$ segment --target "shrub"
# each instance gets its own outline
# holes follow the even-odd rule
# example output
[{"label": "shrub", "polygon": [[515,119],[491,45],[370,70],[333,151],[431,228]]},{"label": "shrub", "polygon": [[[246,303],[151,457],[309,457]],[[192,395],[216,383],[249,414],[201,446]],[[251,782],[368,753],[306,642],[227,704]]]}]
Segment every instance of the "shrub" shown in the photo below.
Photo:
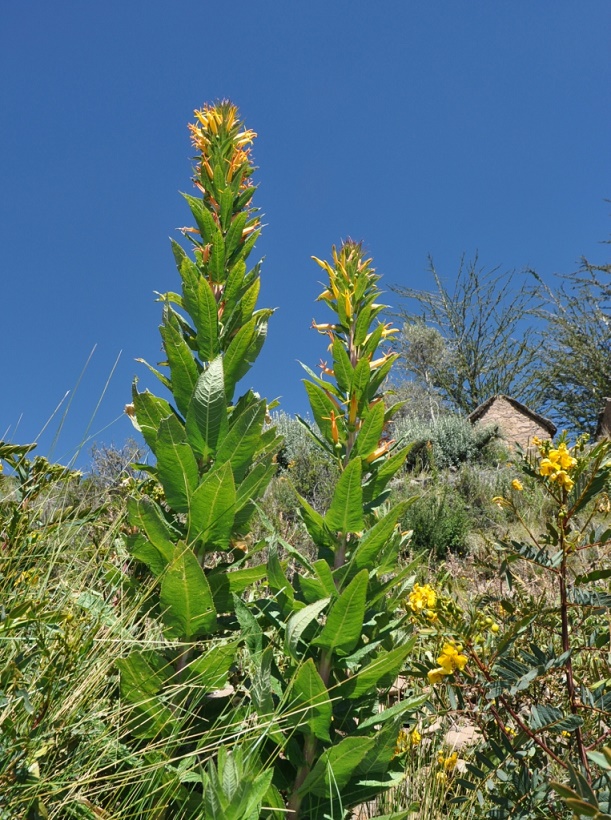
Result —
[{"label": "shrub", "polygon": [[467,538],[473,527],[473,521],[460,499],[451,490],[448,485],[438,486],[427,492],[408,509],[402,521],[404,528],[413,530],[411,545],[416,551],[423,550],[438,559],[443,559],[449,552],[463,554],[467,548]]},{"label": "shrub", "polygon": [[410,458],[410,463],[415,466],[439,469],[455,468],[464,463],[482,463],[494,453],[490,446],[500,438],[497,426],[475,427],[466,419],[456,416],[442,416],[428,423],[407,416],[397,420],[394,425],[393,435],[398,439],[415,443]]}]

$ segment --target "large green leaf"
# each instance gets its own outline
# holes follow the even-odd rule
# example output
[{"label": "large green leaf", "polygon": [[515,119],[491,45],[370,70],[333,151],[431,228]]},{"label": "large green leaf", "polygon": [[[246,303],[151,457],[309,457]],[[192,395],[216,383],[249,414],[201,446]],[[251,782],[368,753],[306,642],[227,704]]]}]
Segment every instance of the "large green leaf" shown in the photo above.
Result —
[{"label": "large green leaf", "polygon": [[168,402],[151,394],[148,390],[141,393],[136,389],[137,380],[134,380],[132,391],[135,419],[130,416],[137,429],[141,431],[148,446],[155,454],[158,429],[162,420],[173,414],[172,408]]},{"label": "large green leaf", "polygon": [[333,794],[345,787],[361,761],[375,742],[375,738],[355,737],[346,737],[339,743],[324,751],[298,791],[303,795],[311,793],[321,796]]},{"label": "large green leaf", "polygon": [[257,450],[265,417],[266,407],[265,401],[259,400],[245,407],[236,419],[232,421],[229,431],[218,448],[217,458],[220,463],[230,463],[237,483],[241,482]]},{"label": "large green leaf", "polygon": [[245,533],[248,522],[256,509],[255,501],[262,496],[277,470],[277,466],[271,462],[271,455],[263,461],[255,465],[236,489],[236,511],[234,527],[237,532]]},{"label": "large green leaf", "polygon": [[356,646],[361,635],[366,605],[366,599],[368,580],[368,570],[362,570],[355,577],[338,598],[331,609],[325,625],[320,635],[313,640],[313,644],[341,654],[349,654]]},{"label": "large green leaf", "polygon": [[239,595],[248,587],[265,578],[266,568],[264,563],[256,566],[240,569],[229,569],[225,566],[212,570],[207,576],[217,613],[231,612],[233,608],[233,595]]},{"label": "large green leaf", "polygon": [[[128,498],[129,522],[142,528],[151,542],[155,544],[167,558],[168,562],[172,560],[173,555],[174,543],[180,535],[179,531],[166,520],[159,505],[147,497],[138,499]],[[167,551],[171,548],[171,552]]]},{"label": "large green leaf", "polygon": [[374,688],[386,688],[393,683],[400,671],[406,658],[412,650],[414,643],[412,641],[389,651],[382,651],[354,675],[341,685],[339,692],[340,696],[352,699],[357,698]]},{"label": "large green leaf", "polygon": [[343,344],[340,339],[335,337],[332,345],[333,365],[334,375],[340,389],[345,395],[349,392],[353,372],[353,368],[348,355]]},{"label": "large green leaf", "polygon": [[328,395],[321,387],[304,379],[304,383],[316,425],[317,425],[323,436],[328,442],[332,442],[332,430],[331,419],[333,414],[337,417],[340,413],[337,407]]},{"label": "large green leaf", "polygon": [[256,359],[265,339],[268,323],[259,321],[254,317],[239,329],[227,348],[224,359],[225,373],[225,386],[227,401],[231,401],[237,382],[246,374]]},{"label": "large green leaf", "polygon": [[227,409],[225,399],[225,393],[222,356],[212,361],[199,377],[188,409],[186,430],[189,440],[196,449],[206,458],[215,453],[219,441],[227,430]]},{"label": "large green leaf", "polygon": [[167,638],[190,640],[214,631],[216,627],[216,614],[211,591],[203,571],[196,557],[183,542],[179,542],[175,550],[175,557],[165,574],[161,585],[160,604],[163,611],[163,619],[166,627],[165,632]]},{"label": "large green leaf", "polygon": [[184,513],[188,512],[191,495],[198,483],[198,469],[194,454],[190,446],[187,442],[184,428],[176,416],[172,415],[160,422],[156,445],[157,466],[158,476],[164,490],[167,502],[174,510]]},{"label": "large green leaf", "polygon": [[379,401],[374,405],[365,418],[356,440],[356,450],[361,458],[365,458],[375,451],[379,444],[383,432],[385,421],[385,410],[383,402]]},{"label": "large green leaf", "polygon": [[197,345],[199,355],[203,361],[210,362],[219,354],[218,333],[218,307],[215,297],[207,280],[202,276],[197,267],[191,260],[187,259],[182,264],[180,270],[183,281],[183,303],[185,308],[191,316],[197,332]]},{"label": "large green leaf", "polygon": [[173,671],[161,655],[153,651],[143,651],[130,654],[127,658],[120,659],[116,662],[120,672],[121,688],[121,695],[131,706],[126,728],[137,737],[148,738],[171,733],[174,718],[170,710],[157,695],[170,678]]},{"label": "large green leaf", "polygon": [[289,726],[298,726],[301,732],[305,734],[311,734],[323,741],[330,742],[329,731],[332,715],[332,706],[327,689],[316,668],[313,659],[309,658],[299,669],[290,687],[288,698],[288,705],[290,712],[283,718]]},{"label": "large green leaf", "polygon": [[131,703],[136,703],[158,693],[170,678],[173,672],[172,668],[160,654],[152,650],[134,651],[128,657],[117,660],[117,665],[120,671],[121,696]]},{"label": "large green leaf", "polygon": [[377,555],[383,548],[394,533],[398,521],[408,506],[409,502],[402,502],[397,505],[385,516],[381,519],[370,529],[365,532],[353,555],[353,562],[356,568],[360,570],[365,567],[371,568],[376,563],[375,559]]},{"label": "large green leaf", "polygon": [[173,560],[175,542],[180,535],[177,530],[171,527],[165,519],[159,505],[146,498],[137,499],[129,498],[128,503],[129,519],[131,524],[139,527],[146,535],[148,539],[160,554],[165,566]]},{"label": "large green leaf", "polygon": [[337,482],[330,508],[324,518],[325,525],[332,532],[340,532],[344,534],[362,531],[364,527],[362,489],[361,483],[362,471],[360,460],[356,459],[348,464]]},{"label": "large green leaf", "polygon": [[182,415],[186,416],[193,391],[198,378],[198,370],[190,348],[184,338],[175,315],[169,306],[164,308],[163,324],[159,327],[171,374],[171,388],[178,410]]},{"label": "large green leaf", "polygon": [[226,462],[221,462],[221,466],[206,474],[201,483],[192,494],[189,509],[189,525],[188,538],[190,543],[199,542],[205,546],[227,549],[230,543],[235,513],[236,495],[234,480],[231,465]]},{"label": "large green leaf", "polygon": [[285,650],[287,655],[291,655],[295,659],[299,660],[303,653],[303,650],[307,648],[305,644],[300,648],[300,644],[304,631],[314,622],[316,622],[318,617],[330,602],[331,598],[327,597],[316,601],[293,613],[289,618],[287,622],[285,634]]},{"label": "large green leaf", "polygon": [[300,507],[300,515],[311,538],[317,546],[331,546],[335,543],[333,538],[325,527],[325,523],[323,517],[302,497],[298,496],[298,500]]},{"label": "large green leaf", "polygon": [[188,665],[187,672],[189,682],[194,683],[200,691],[207,692],[222,688],[226,682],[229,671],[234,661],[238,647],[238,642],[232,642],[211,647],[204,654],[199,656]]}]

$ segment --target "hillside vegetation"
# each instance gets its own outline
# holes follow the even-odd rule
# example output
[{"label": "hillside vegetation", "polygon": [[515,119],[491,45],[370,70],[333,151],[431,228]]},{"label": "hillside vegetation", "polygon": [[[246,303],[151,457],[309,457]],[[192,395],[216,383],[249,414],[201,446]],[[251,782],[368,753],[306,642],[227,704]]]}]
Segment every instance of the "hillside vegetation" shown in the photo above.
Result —
[{"label": "hillside vegetation", "polygon": [[195,227],[183,230],[189,249],[173,244],[180,289],[161,295],[164,362],[156,368],[161,396],[134,387],[127,411],[139,438],[121,449],[99,447],[85,476],[36,455],[34,446],[0,442],[0,818],[215,820],[359,818],[611,818],[611,589],[611,441],[561,434],[554,442],[535,440],[526,454],[510,450],[497,429],[472,427],[444,397],[445,386],[426,361],[408,386],[392,380],[404,330],[385,320],[378,275],[361,245],[348,240],[317,263],[324,276],[318,330],[328,345],[328,361],[318,373],[306,367],[309,419],[289,417],[241,384],[265,342],[271,310],[257,306],[261,269],[248,261],[262,226],[253,199],[252,133],[241,121],[234,105],[224,102],[203,107],[190,127],[197,154],[196,196],[185,196]]}]

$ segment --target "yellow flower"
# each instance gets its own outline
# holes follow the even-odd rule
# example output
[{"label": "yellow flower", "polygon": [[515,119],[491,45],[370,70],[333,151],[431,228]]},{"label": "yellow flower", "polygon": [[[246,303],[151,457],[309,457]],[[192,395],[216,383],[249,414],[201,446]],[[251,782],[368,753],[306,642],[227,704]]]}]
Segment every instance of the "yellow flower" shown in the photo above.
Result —
[{"label": "yellow flower", "polygon": [[409,605],[412,611],[418,614],[422,614],[427,610],[432,610],[436,607],[437,595],[434,589],[428,584],[421,586],[415,582],[413,589],[408,598]]},{"label": "yellow flower", "polygon": [[549,476],[553,474],[558,470],[558,464],[554,463],[548,458],[541,459],[539,466],[539,471],[542,476]]},{"label": "yellow flower", "polygon": [[511,483],[512,488],[517,491],[522,491],[523,489],[523,485],[518,479],[514,479]]},{"label": "yellow flower", "polygon": [[443,668],[437,668],[428,671],[427,676],[430,684],[434,685],[440,682],[447,673]]},{"label": "yellow flower", "polygon": [[549,456],[550,460],[557,462],[563,470],[569,470],[573,468],[577,465],[577,460],[572,456],[571,456],[565,443],[561,442],[555,450],[554,449],[550,450]]},{"label": "yellow flower", "polygon": [[414,728],[410,734],[410,741],[412,747],[416,746],[420,743],[422,738],[420,733],[417,728]]},{"label": "yellow flower", "polygon": [[446,643],[443,648],[441,653],[437,660],[440,666],[443,670],[444,674],[448,675],[453,674],[456,670],[463,671],[468,660],[466,656],[459,653],[458,649],[454,644]]},{"label": "yellow flower", "polygon": [[399,732],[396,743],[395,752],[395,756],[397,756],[406,753],[409,747],[410,743],[410,736],[408,732],[403,727]]},{"label": "yellow flower", "polygon": [[550,480],[555,481],[562,487],[564,487],[568,491],[570,491],[574,485],[574,481],[570,478],[565,470],[559,470],[555,475],[550,477]]}]

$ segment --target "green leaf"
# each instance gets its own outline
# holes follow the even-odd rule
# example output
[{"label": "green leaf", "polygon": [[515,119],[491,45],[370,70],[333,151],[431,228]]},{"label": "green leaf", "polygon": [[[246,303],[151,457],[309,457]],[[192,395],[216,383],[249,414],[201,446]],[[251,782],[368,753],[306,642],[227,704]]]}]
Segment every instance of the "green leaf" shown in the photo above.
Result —
[{"label": "green leaf", "polygon": [[270,546],[267,564],[267,569],[268,585],[276,600],[285,614],[293,611],[295,607],[294,592],[290,582],[277,556],[277,548],[275,544],[271,544]]},{"label": "green leaf", "polygon": [[169,306],[164,307],[163,324],[159,327],[171,374],[171,389],[179,412],[185,417],[198,377],[198,370],[191,351]]},{"label": "green leaf", "polygon": [[370,375],[370,367],[368,359],[361,359],[355,367],[352,380],[352,392],[354,392],[359,403],[366,397],[366,390],[369,383]]},{"label": "green leaf", "polygon": [[246,225],[248,218],[248,212],[241,212],[234,217],[229,228],[226,238],[226,248],[227,258],[230,258],[234,253],[242,241],[242,233]]},{"label": "green leaf", "polygon": [[303,633],[311,623],[315,622],[320,614],[327,606],[332,598],[327,597],[317,601],[292,614],[287,621],[285,636],[285,648],[286,654],[291,656],[297,660],[299,660],[304,650],[299,647]]},{"label": "green leaf", "polygon": [[137,499],[129,498],[128,502],[129,519],[131,524],[143,530],[149,540],[159,552],[166,565],[173,560],[174,548],[174,543],[180,535],[178,531],[171,527],[165,519],[159,505],[146,498]]},{"label": "green leaf", "polygon": [[289,726],[298,726],[304,734],[311,734],[323,741],[330,742],[329,731],[332,714],[332,706],[327,689],[318,672],[312,658],[309,658],[299,669],[291,684],[288,697],[288,702],[290,713],[283,718]]},{"label": "green leaf", "polygon": [[224,359],[225,375],[225,386],[227,401],[231,401],[237,382],[246,374],[256,359],[262,347],[267,331],[267,322],[259,322],[254,316],[239,329],[227,348]]},{"label": "green leaf", "polygon": [[163,620],[166,626],[165,632],[166,638],[191,640],[214,631],[216,627],[216,614],[211,591],[203,571],[196,557],[183,542],[179,542],[175,550],[175,557],[165,574],[161,585],[160,604],[163,611]]},{"label": "green leaf", "polygon": [[299,791],[302,796],[311,793],[323,796],[340,791],[346,786],[358,765],[375,742],[375,738],[353,737],[346,737],[337,744],[324,751],[305,780]]},{"label": "green leaf", "polygon": [[188,681],[197,686],[200,691],[208,692],[223,688],[226,682],[229,671],[233,663],[239,646],[238,641],[214,646],[191,662],[187,668]]},{"label": "green leaf", "polygon": [[190,404],[187,415],[186,429],[189,440],[198,451],[206,458],[215,453],[218,443],[228,426],[224,382],[222,357],[219,356],[211,362],[198,379]]},{"label": "green leaf", "polygon": [[234,198],[234,194],[231,188],[227,187],[222,193],[220,199],[220,221],[222,230],[226,231],[229,226],[233,208]]},{"label": "green leaf", "polygon": [[332,532],[340,532],[344,534],[362,531],[364,527],[362,489],[361,482],[362,470],[360,460],[356,459],[349,463],[338,480],[330,507],[324,519],[325,526]]},{"label": "green leaf", "polygon": [[368,570],[361,570],[341,594],[332,607],[322,632],[318,637],[313,640],[313,645],[320,646],[330,651],[348,654],[355,648],[361,635],[365,611],[368,580]]},{"label": "green leaf", "polygon": [[207,280],[203,277],[195,264],[188,259],[181,266],[180,272],[183,279],[183,301],[184,307],[192,318],[197,334],[197,345],[199,355],[203,361],[211,362],[219,353],[218,307],[215,297]]},{"label": "green leaf", "polygon": [[300,515],[310,536],[316,545],[330,547],[335,543],[333,538],[325,527],[325,523],[323,517],[302,497],[298,495],[298,500],[300,507]]},{"label": "green leaf", "polygon": [[134,380],[132,392],[136,426],[141,432],[147,444],[155,454],[156,448],[157,434],[161,421],[169,416],[173,415],[173,410],[169,403],[163,399],[156,397],[147,390],[141,393],[136,388],[137,380]]},{"label": "green leaf", "polygon": [[207,577],[211,590],[216,611],[218,614],[232,611],[233,595],[239,595],[248,587],[264,579],[266,575],[266,568],[264,563],[256,566],[240,569],[227,569],[226,565],[222,565],[220,569],[216,568],[209,573]]},{"label": "green leaf", "polygon": [[365,532],[353,554],[352,560],[357,569],[368,568],[373,568],[375,564],[375,558],[395,532],[398,521],[408,506],[409,502],[401,502],[371,528]]},{"label": "green leaf", "polygon": [[194,454],[190,446],[187,442],[184,428],[177,418],[173,415],[160,421],[156,445],[157,466],[158,476],[164,490],[167,502],[174,510],[184,513],[188,512],[191,495],[198,483],[198,469]]},{"label": "green leaf", "polygon": [[262,496],[277,471],[277,466],[271,460],[271,456],[255,465],[237,488],[236,505],[236,511],[234,527],[237,532],[244,532],[256,508],[255,501]]},{"label": "green leaf", "polygon": [[373,407],[367,415],[358,434],[355,445],[356,451],[361,458],[365,458],[377,449],[384,428],[385,420],[385,410],[383,402],[379,400]]},{"label": "green leaf", "polygon": [[121,689],[121,696],[131,703],[137,703],[158,693],[171,677],[173,673],[173,669],[159,653],[151,650],[132,652],[128,657],[117,660],[117,665],[120,671]]},{"label": "green leaf", "polygon": [[[304,379],[304,384],[307,392],[313,416],[316,423],[321,433],[328,443],[333,443],[331,420],[333,412],[336,418],[339,414],[338,408],[322,388]],[[340,433],[340,442],[342,439],[341,431],[344,429],[339,427]]]},{"label": "green leaf", "polygon": [[401,669],[406,658],[412,651],[415,642],[411,641],[388,652],[381,652],[366,666],[361,669],[353,676],[341,685],[339,696],[351,699],[357,698],[374,688],[386,688],[394,682]]},{"label": "green leaf", "polygon": [[192,494],[189,509],[189,529],[188,538],[190,543],[198,542],[207,547],[213,546],[222,549],[228,549],[230,542],[235,513],[236,493],[231,465],[227,462],[219,461],[221,465],[205,475],[201,483]]},{"label": "green leaf", "polygon": [[387,721],[403,715],[413,713],[420,710],[429,697],[427,693],[400,701],[387,709],[382,710],[380,713],[367,718],[359,724],[359,731],[363,731],[374,726],[380,725]]},{"label": "green leaf", "polygon": [[266,407],[265,401],[261,400],[246,406],[236,419],[232,419],[229,431],[218,448],[217,458],[220,463],[230,463],[237,483],[242,481],[257,449],[260,442],[262,429],[265,417]]},{"label": "green leaf", "polygon": [[334,364],[334,374],[339,388],[345,394],[349,393],[353,370],[349,357],[345,349],[344,345],[339,338],[335,337],[332,346],[332,352]]}]

